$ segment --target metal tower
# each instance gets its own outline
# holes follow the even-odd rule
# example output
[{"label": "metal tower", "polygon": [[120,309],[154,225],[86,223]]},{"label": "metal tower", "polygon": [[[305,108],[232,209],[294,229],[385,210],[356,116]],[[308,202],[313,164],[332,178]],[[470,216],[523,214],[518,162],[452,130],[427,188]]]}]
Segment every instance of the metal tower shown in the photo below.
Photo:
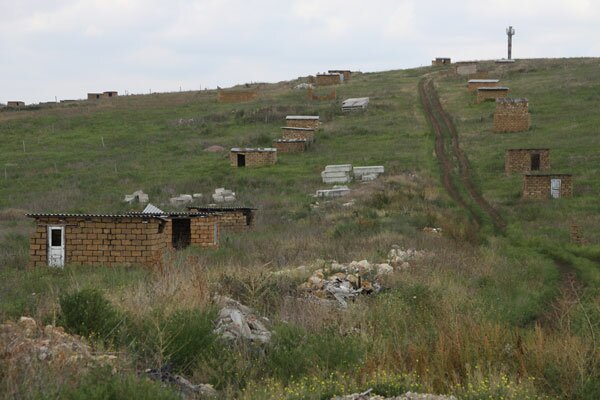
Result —
[{"label": "metal tower", "polygon": [[512,26],[510,26],[506,29],[506,33],[508,37],[508,58],[510,61],[512,54],[512,36],[515,35],[515,31]]}]

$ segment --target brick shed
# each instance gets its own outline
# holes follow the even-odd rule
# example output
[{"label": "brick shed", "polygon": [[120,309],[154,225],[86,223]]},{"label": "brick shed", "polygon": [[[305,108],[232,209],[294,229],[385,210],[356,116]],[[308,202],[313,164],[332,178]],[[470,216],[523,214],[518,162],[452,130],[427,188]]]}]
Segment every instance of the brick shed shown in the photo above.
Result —
[{"label": "brick shed", "polygon": [[468,82],[468,88],[467,86],[468,91],[472,92],[477,90],[480,87],[493,87],[498,86],[499,80],[497,79],[470,79]]},{"label": "brick shed", "polygon": [[162,214],[129,213],[121,215],[75,214],[27,214],[35,219],[36,229],[30,239],[30,265],[61,267],[68,263],[92,265],[136,264],[152,267],[159,263],[162,253],[167,249],[178,249],[193,245],[205,247],[218,247],[219,241],[218,215],[196,213]]},{"label": "brick shed", "polygon": [[102,95],[103,98],[110,98],[119,96],[117,91],[104,91]]},{"label": "brick shed", "polygon": [[274,139],[273,142],[273,147],[276,148],[278,153],[290,153],[305,152],[308,143],[306,139]]},{"label": "brick shed", "polygon": [[440,66],[447,65],[451,64],[451,58],[438,57],[433,60],[432,61],[432,66]]},{"label": "brick shed", "polygon": [[234,103],[245,102],[254,100],[258,98],[258,90],[218,90],[217,101],[221,103]]},{"label": "brick shed", "polygon": [[310,128],[306,128],[294,127],[287,126],[282,128],[282,139],[302,139],[308,142],[314,141],[315,133],[315,129]]},{"label": "brick shed", "polygon": [[349,81],[351,76],[351,71],[349,70],[328,70],[328,73],[331,74],[335,74],[342,75],[343,77],[343,81]]},{"label": "brick shed", "polygon": [[319,127],[320,121],[319,116],[309,116],[291,115],[286,117],[286,127],[294,127],[315,129]]},{"label": "brick shed", "polygon": [[102,98],[103,94],[101,93],[87,93],[87,100],[97,100],[101,98]]},{"label": "brick shed", "polygon": [[530,114],[528,110],[528,100],[524,98],[498,98],[496,101],[496,108],[494,114],[493,127],[493,131],[498,133],[509,132],[521,132],[529,130],[531,122]]},{"label": "brick shed", "polygon": [[523,182],[523,199],[543,200],[553,198],[572,197],[573,191],[572,175],[568,174],[525,174]]},{"label": "brick shed", "polygon": [[24,107],[25,105],[26,104],[22,101],[8,101],[6,105],[7,108],[13,108]]},{"label": "brick shed", "polygon": [[232,148],[230,151],[230,165],[234,167],[256,167],[274,165],[277,161],[277,149],[273,148]]},{"label": "brick shed", "polygon": [[218,216],[219,230],[222,233],[236,233],[250,230],[254,227],[255,221],[255,208],[247,207],[206,207],[192,206],[187,208],[192,212],[204,214],[213,214]]},{"label": "brick shed", "polygon": [[336,85],[341,83],[342,79],[340,74],[334,73],[336,74],[318,74],[317,73],[315,82],[317,86],[321,86]]},{"label": "brick shed", "polygon": [[476,103],[479,103],[490,100],[495,100],[499,98],[503,98],[508,97],[509,89],[508,87],[500,86],[494,87],[481,87],[477,88],[477,94]]},{"label": "brick shed", "polygon": [[548,171],[550,168],[550,150],[546,148],[544,149],[522,148],[520,149],[507,149],[505,152],[505,173],[508,175],[515,173],[526,173],[536,171]]}]

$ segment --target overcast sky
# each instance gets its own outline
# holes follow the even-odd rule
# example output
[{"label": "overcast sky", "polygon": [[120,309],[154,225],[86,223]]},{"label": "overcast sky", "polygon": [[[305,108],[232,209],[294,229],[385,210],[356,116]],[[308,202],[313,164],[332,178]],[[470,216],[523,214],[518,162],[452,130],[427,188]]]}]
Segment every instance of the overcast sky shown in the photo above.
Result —
[{"label": "overcast sky", "polygon": [[219,0],[0,0],[0,102],[23,99],[26,103],[86,97],[87,92],[116,90],[120,93],[139,93],[222,87],[248,82],[276,82],[332,69],[349,69],[367,72],[428,65],[435,56],[446,56],[456,60],[506,58],[506,26],[513,25],[516,30],[513,48],[513,58],[600,56],[600,1],[582,0]]}]

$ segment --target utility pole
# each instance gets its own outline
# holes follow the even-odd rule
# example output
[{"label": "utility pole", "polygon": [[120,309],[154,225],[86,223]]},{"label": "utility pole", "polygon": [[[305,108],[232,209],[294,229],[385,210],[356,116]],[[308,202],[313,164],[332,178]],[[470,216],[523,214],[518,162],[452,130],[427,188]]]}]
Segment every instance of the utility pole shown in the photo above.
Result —
[{"label": "utility pole", "polygon": [[512,52],[512,36],[515,35],[515,31],[512,26],[510,26],[506,29],[506,33],[508,37],[508,60],[511,60]]}]

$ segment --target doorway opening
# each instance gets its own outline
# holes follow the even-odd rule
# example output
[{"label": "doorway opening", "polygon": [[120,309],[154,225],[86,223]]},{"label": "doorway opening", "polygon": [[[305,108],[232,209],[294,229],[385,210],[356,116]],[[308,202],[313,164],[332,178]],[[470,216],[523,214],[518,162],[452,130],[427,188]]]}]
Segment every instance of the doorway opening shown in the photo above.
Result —
[{"label": "doorway opening", "polygon": [[186,218],[177,218],[172,220],[172,246],[176,249],[183,249],[189,246],[191,242],[191,228],[190,219]]},{"label": "doorway opening", "polygon": [[531,154],[531,171],[539,171],[540,169],[540,155],[539,153],[537,154]]},{"label": "doorway opening", "polygon": [[240,167],[245,167],[246,163],[245,155],[243,154],[237,154],[237,166]]}]

